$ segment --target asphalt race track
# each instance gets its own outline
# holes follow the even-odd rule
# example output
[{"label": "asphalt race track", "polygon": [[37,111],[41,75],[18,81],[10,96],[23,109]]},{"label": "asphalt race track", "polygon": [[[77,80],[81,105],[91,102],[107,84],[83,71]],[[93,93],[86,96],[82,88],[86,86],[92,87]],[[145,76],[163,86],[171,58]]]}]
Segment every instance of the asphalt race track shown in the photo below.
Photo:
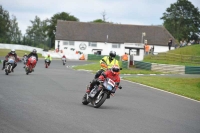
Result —
[{"label": "asphalt race track", "polygon": [[0,70],[0,133],[107,133],[105,132],[112,133],[200,133],[200,102],[195,101],[171,94],[140,85],[125,81],[120,82],[124,89],[116,91],[115,97],[109,99],[98,109],[94,108],[90,105],[82,105],[81,101],[86,89],[86,85],[93,79],[94,75],[86,71],[75,71],[70,66],[90,63],[85,61],[68,61],[66,65],[69,67],[63,66],[61,60],[54,60],[48,69],[44,68],[44,60],[39,60],[34,72],[26,76],[22,63],[18,63],[18,65],[13,73],[6,75],[4,71]]}]

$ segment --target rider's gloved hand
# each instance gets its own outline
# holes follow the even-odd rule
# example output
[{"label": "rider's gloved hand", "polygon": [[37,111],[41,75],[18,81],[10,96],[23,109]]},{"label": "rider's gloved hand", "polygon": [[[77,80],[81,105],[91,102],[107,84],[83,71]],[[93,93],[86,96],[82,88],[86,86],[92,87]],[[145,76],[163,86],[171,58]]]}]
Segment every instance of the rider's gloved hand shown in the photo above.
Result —
[{"label": "rider's gloved hand", "polygon": [[99,82],[103,82],[105,79],[103,75],[100,75],[98,79]]}]

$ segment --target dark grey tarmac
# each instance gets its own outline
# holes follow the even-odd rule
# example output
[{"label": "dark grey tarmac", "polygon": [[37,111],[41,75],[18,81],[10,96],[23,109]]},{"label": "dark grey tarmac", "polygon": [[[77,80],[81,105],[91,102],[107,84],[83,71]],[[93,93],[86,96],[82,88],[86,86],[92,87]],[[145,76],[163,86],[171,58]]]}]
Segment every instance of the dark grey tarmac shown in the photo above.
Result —
[{"label": "dark grey tarmac", "polygon": [[43,60],[39,60],[34,72],[28,75],[25,74],[22,63],[19,63],[14,72],[6,76],[4,71],[0,71],[0,133],[107,133],[105,132],[112,133],[200,133],[200,103],[195,101],[157,90],[137,84],[122,80],[123,89],[117,91],[114,97],[112,97],[108,100],[98,109],[94,108],[90,105],[82,105],[81,101],[86,89],[86,85],[93,79],[94,75],[86,71],[75,71],[70,66],[90,63],[86,61],[68,61],[66,65],[69,67],[63,66],[61,60],[54,60],[48,69],[44,68],[44,64]]}]

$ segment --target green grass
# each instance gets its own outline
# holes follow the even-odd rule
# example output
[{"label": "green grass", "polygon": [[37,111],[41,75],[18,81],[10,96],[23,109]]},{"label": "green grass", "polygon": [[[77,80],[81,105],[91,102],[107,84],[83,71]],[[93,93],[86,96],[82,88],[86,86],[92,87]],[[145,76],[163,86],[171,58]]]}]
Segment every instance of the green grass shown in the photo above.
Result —
[{"label": "green grass", "polygon": [[[12,50],[9,49],[0,49],[0,56],[4,57]],[[16,52],[19,57],[24,57],[22,56],[26,53],[29,54],[30,52],[31,51],[17,50],[16,51]],[[42,55],[43,54],[38,53],[38,58],[43,58]]]},{"label": "green grass", "polygon": [[152,77],[148,76],[138,76],[136,77],[128,77],[124,78],[124,79],[139,83],[154,87],[163,90],[177,94],[194,99],[200,101],[200,78],[188,78],[186,77],[182,78],[178,77],[166,77],[156,76]]},{"label": "green grass", "polygon": [[200,44],[195,44],[197,45],[184,46],[186,47],[178,48],[179,49],[169,51],[169,53],[177,54],[188,55],[200,56]]},{"label": "green grass", "polygon": [[[175,54],[177,55],[173,55],[176,56],[184,55],[193,56],[200,56],[200,45],[198,44],[194,45],[187,46],[173,50],[168,51],[167,53],[170,53]],[[197,63],[188,63],[175,61],[171,61],[166,59],[167,60],[161,60],[151,59],[151,58],[150,54],[149,56],[145,56],[144,60],[142,61],[147,62],[153,63],[164,64],[170,64],[177,65],[192,66],[200,66],[200,61],[197,65]],[[172,57],[169,58],[173,58],[173,56]],[[155,56],[157,56],[156,54]]]}]

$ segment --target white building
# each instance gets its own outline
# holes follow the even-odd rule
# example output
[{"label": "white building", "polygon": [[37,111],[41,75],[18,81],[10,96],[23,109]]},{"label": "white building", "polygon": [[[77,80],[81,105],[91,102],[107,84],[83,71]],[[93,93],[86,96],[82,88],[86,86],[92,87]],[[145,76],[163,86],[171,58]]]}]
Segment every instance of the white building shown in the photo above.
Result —
[{"label": "white building", "polygon": [[152,46],[154,45],[154,51],[155,53],[168,51],[167,43],[170,37],[175,41],[171,34],[162,26],[151,26],[129,25],[116,24],[104,23],[88,23],[84,22],[66,21],[58,20],[57,25],[55,40],[55,49],[60,48],[58,49],[68,56],[74,56],[75,52],[78,51],[82,52],[84,54],[92,54],[107,55],[111,50],[116,51],[117,55],[122,56],[125,52],[130,55],[134,55],[134,59],[139,61],[143,60],[144,54],[144,40],[146,40],[149,45]]}]

